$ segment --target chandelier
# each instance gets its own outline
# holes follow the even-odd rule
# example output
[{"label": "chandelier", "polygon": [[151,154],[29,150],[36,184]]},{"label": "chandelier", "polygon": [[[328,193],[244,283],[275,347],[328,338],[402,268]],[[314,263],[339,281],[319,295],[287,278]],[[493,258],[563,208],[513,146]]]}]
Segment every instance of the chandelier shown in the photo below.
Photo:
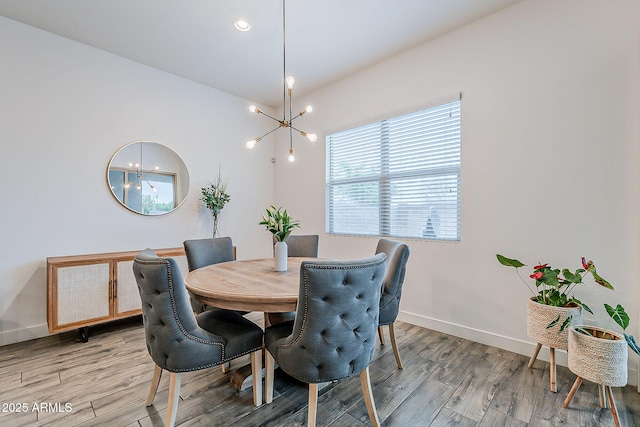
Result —
[{"label": "chandelier", "polygon": [[[153,170],[149,170],[145,171],[142,166],[143,158],[143,146],[144,142],[140,142],[140,162],[132,163],[131,161],[128,165],[133,171],[136,175],[137,179],[136,185],[136,189],[141,190],[142,188],[142,183],[145,181],[153,192],[157,192],[159,190],[149,182],[146,177],[144,173],[152,173],[159,170],[159,166],[155,166]],[[127,189],[131,188],[132,182],[129,181],[123,186]]]},{"label": "chandelier", "polygon": [[279,124],[276,127],[262,135],[246,142],[245,146],[249,149],[253,149],[257,143],[261,141],[264,137],[281,128],[285,128],[289,130],[289,138],[288,161],[294,163],[295,157],[293,147],[293,130],[312,142],[317,141],[317,135],[313,133],[308,133],[293,126],[293,121],[305,114],[312,112],[313,108],[311,104],[294,116],[293,117],[292,96],[293,88],[295,81],[293,76],[286,76],[286,21],[285,0],[282,1],[283,20],[282,18],[283,26],[283,112],[281,120],[266,113],[254,105],[250,105],[249,110],[250,112],[265,116],[273,120]]}]

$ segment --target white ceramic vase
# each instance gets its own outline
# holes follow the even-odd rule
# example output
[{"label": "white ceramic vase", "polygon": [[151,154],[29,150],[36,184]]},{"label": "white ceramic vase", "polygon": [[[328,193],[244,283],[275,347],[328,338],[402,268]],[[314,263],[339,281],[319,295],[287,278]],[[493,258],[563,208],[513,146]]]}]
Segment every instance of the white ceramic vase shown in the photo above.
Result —
[{"label": "white ceramic vase", "polygon": [[275,261],[275,265],[274,267],[275,271],[287,271],[288,249],[287,244],[284,242],[277,241],[274,247]]}]

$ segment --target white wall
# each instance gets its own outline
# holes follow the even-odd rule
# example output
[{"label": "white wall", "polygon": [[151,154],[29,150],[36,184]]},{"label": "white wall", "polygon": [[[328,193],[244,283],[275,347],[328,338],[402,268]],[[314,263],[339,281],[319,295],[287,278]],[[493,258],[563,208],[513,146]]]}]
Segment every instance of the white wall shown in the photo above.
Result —
[{"label": "white wall", "polygon": [[[637,190],[640,95],[639,33],[640,2],[633,0],[527,0],[295,101],[301,106],[312,103],[316,111],[300,119],[299,127],[319,133],[319,141],[313,145],[300,138],[294,141],[298,162],[286,163],[287,140],[266,141],[252,153],[244,151],[243,142],[262,131],[264,124],[246,113],[247,101],[152,69],[0,17],[0,42],[0,198],[3,202],[0,267],[0,345],[46,335],[46,256],[180,246],[184,239],[209,236],[212,221],[199,202],[199,188],[215,178],[219,162],[230,183],[231,203],[223,210],[220,233],[232,236],[242,258],[271,255],[270,237],[257,223],[264,207],[273,202],[286,207],[304,225],[300,232],[321,234],[320,257],[349,258],[372,255],[377,239],[328,236],[324,233],[324,134],[418,108],[443,96],[462,91],[462,241],[455,244],[409,241],[412,252],[406,277],[401,319],[529,355],[534,347],[526,335],[525,302],[528,292],[512,272],[496,263],[495,252],[518,258],[529,264],[546,260],[555,266],[578,268],[580,255],[594,259],[601,273],[616,287],[615,293],[587,284],[578,295],[599,311],[598,322],[604,322],[600,300],[623,303],[632,317],[632,333],[639,333]],[[186,203],[171,214],[150,218],[131,213],[116,202],[107,189],[105,174],[109,159],[122,145],[139,140],[152,140],[167,145],[182,157],[190,171],[192,186]],[[631,369],[637,369],[637,357],[630,356]],[[276,156],[275,172],[269,158]]]},{"label": "white wall", "polygon": [[[0,195],[3,207],[0,211],[1,236],[0,279],[0,345],[46,335],[46,257],[55,256],[181,246],[184,239],[210,237],[212,227],[211,215],[200,203],[200,188],[215,179],[220,163],[223,177],[228,179],[231,201],[224,209],[219,223],[221,235],[232,235],[240,258],[271,255],[270,238],[258,224],[263,209],[273,201],[273,170],[271,145],[267,139],[260,150],[246,152],[244,141],[262,131],[264,125],[246,110],[251,102],[0,17],[0,40],[11,41],[0,43]],[[166,145],[178,154],[188,166],[192,186],[184,204],[172,213],[156,217],[145,217],[131,212],[117,203],[107,187],[106,170],[111,156],[124,145],[139,140],[153,141]]]},{"label": "white wall", "polygon": [[[598,0],[528,0],[423,45],[296,101],[302,106],[311,103],[316,110],[298,123],[301,128],[319,133],[319,142],[312,146],[300,137],[294,141],[297,157],[295,165],[280,160],[276,173],[276,201],[303,223],[302,233],[320,233],[320,256],[346,258],[373,255],[377,239],[329,236],[324,233],[324,134],[418,108],[447,95],[462,91],[462,211],[460,244],[409,241],[411,252],[401,307],[403,320],[530,355],[535,347],[526,334],[526,298],[531,294],[512,271],[497,264],[495,253],[520,259],[531,266],[540,261],[559,267],[579,268],[581,255],[593,259],[600,273],[617,288],[614,293],[589,282],[576,295],[598,312],[597,323],[604,324],[602,302],[623,304],[632,318],[630,333],[639,334],[638,258],[638,180],[640,96],[640,2],[633,0],[606,2]],[[280,140],[278,155],[286,155],[286,141]],[[631,371],[637,370],[637,357],[631,354]],[[631,374],[630,383],[636,383],[637,375]]]}]

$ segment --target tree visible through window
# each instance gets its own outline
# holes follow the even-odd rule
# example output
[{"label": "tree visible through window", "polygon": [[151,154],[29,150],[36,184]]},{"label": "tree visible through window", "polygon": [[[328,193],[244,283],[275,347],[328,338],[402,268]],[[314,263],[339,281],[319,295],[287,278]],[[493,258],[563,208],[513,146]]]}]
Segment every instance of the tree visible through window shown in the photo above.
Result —
[{"label": "tree visible through window", "polygon": [[332,134],[326,137],[327,147],[326,199],[327,203],[327,233],[335,234],[400,237],[455,241],[460,240],[460,99],[455,99],[429,108]]}]

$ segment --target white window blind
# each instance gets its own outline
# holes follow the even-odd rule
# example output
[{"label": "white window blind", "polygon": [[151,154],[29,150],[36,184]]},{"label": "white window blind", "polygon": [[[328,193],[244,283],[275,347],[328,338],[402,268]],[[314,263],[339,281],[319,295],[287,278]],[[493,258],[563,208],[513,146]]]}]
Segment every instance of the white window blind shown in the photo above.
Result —
[{"label": "white window blind", "polygon": [[339,132],[327,136],[326,168],[327,233],[334,234],[400,237],[456,241],[460,239],[460,98],[422,110]]}]

